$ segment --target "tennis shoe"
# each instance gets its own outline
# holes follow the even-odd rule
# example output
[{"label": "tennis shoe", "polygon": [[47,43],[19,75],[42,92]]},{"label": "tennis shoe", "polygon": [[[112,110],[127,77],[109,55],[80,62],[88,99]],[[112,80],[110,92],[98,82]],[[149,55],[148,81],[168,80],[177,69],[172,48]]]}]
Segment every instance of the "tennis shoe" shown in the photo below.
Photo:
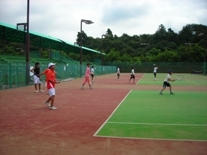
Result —
[{"label": "tennis shoe", "polygon": [[54,106],[53,106],[48,107],[52,110],[56,110],[58,109]]},{"label": "tennis shoe", "polygon": [[40,91],[37,90],[34,92],[38,93]]},{"label": "tennis shoe", "polygon": [[83,85],[81,88],[82,89],[84,89]]},{"label": "tennis shoe", "polygon": [[40,92],[44,92],[44,90],[39,90]]},{"label": "tennis shoe", "polygon": [[170,92],[170,94],[175,94],[172,92]]},{"label": "tennis shoe", "polygon": [[50,107],[50,103],[46,101],[45,100],[45,104],[49,107]]},{"label": "tennis shoe", "polygon": [[163,95],[163,93],[161,92],[158,94]]}]

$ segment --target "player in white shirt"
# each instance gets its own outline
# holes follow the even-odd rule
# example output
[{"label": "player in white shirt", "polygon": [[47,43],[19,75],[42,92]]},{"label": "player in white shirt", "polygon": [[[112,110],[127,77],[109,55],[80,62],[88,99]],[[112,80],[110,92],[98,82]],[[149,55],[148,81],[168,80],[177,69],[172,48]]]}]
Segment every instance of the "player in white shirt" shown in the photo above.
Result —
[{"label": "player in white shirt", "polygon": [[157,68],[156,64],[154,64],[154,71],[153,69],[154,76],[154,80],[156,80],[156,75],[158,67]]},{"label": "player in white shirt", "polygon": [[176,79],[172,79],[171,76],[173,73],[173,72],[174,71],[170,70],[168,75],[166,77],[163,83],[163,88],[160,93],[162,96],[162,92],[166,89],[164,88],[169,87],[170,89],[170,94],[175,94],[172,92],[172,88],[169,82],[171,81],[174,82],[175,80]]},{"label": "player in white shirt", "polygon": [[120,77],[120,68],[118,66],[117,71],[117,79],[121,78]]},{"label": "player in white shirt", "polygon": [[129,83],[131,79],[133,79],[133,83],[135,83],[135,76],[134,67],[132,67],[131,72],[130,78],[129,81]]},{"label": "player in white shirt", "polygon": [[94,66],[92,66],[91,69],[90,73],[91,71],[91,75],[92,81],[96,81],[94,79]]}]

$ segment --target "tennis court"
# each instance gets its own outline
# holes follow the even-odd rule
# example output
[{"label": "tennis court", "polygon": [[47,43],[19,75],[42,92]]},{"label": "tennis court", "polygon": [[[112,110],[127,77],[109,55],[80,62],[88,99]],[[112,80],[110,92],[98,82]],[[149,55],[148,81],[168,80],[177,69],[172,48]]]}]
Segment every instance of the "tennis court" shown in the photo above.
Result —
[{"label": "tennis court", "polygon": [[[33,86],[21,87],[0,91],[0,155],[20,155],[24,154],[33,155],[41,154],[60,155],[107,155],[105,154],[114,155],[138,155],[173,155],[177,154],[188,155],[197,154],[202,155],[206,155],[207,151],[206,130],[206,94],[207,90],[206,83],[206,77],[193,74],[192,79],[187,78],[188,75],[184,75],[184,80],[172,83],[173,89],[175,95],[170,95],[167,88],[163,93],[163,95],[159,95],[163,80],[167,74],[157,74],[157,81],[153,81],[153,74],[136,73],[136,79],[137,85],[132,82],[128,83],[130,73],[122,74],[118,81],[115,73],[96,77],[94,84],[95,89],[91,90],[86,86],[84,91],[80,89],[83,79],[80,78],[61,83],[56,86],[57,94],[55,100],[56,111],[51,111],[44,103],[48,96],[46,92],[42,93],[36,93]],[[95,132],[97,136],[93,136]],[[190,82],[185,81],[190,79]]]},{"label": "tennis court", "polygon": [[[175,94],[170,96],[168,88],[163,92],[163,95],[159,95],[159,90],[131,90],[113,112],[103,125],[99,129],[94,135],[100,137],[126,138],[137,139],[169,140],[188,141],[207,141],[207,92],[200,89],[199,88],[207,86],[207,78],[203,76],[187,74],[182,74],[185,78],[181,81],[176,81],[172,83],[172,87],[176,89],[179,88],[179,91],[175,90]],[[138,81],[138,85],[155,86],[161,86],[166,75],[167,74],[159,74],[159,77],[155,82],[152,78],[152,74],[144,74],[140,80]],[[188,88],[195,88],[192,90],[188,91]],[[175,77],[178,75],[174,74],[173,76]]]},{"label": "tennis court", "polygon": [[[185,90],[185,86],[197,86],[195,87],[203,86],[207,86],[207,78],[206,76],[191,74],[185,74],[175,73],[171,76],[174,78],[175,78],[179,75],[183,75],[183,80],[181,81],[176,81],[172,83],[172,87],[177,86],[183,86],[183,90]],[[158,86],[162,85],[164,78],[165,80],[166,74],[162,73],[159,73],[157,76],[156,81],[153,81],[153,77],[152,74],[148,73],[145,73],[138,83],[138,85],[160,85]]]}]

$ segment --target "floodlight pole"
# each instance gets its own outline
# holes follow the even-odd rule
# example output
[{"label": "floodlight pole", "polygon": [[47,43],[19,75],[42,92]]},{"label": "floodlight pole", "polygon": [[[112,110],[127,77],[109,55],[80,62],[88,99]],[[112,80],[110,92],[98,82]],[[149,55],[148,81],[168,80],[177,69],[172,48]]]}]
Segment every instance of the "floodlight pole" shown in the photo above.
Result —
[{"label": "floodlight pole", "polygon": [[94,23],[90,20],[81,19],[80,26],[80,46],[79,44],[80,48],[80,77],[82,77],[82,23],[84,22],[86,24],[92,24]]},{"label": "floodlight pole", "polygon": [[207,52],[206,53],[207,47],[207,34],[201,33],[197,36],[204,36],[205,49],[204,54],[204,61],[203,59],[204,63],[203,70],[203,74],[205,77],[207,68],[206,66],[207,64],[206,62]]},{"label": "floodlight pole", "polygon": [[29,78],[30,74],[29,76],[30,69],[29,60],[30,54],[29,56],[30,50],[29,52],[30,48],[30,42],[29,27],[29,14],[30,0],[27,0],[27,22],[26,37],[26,85],[30,84],[29,83]]},{"label": "floodlight pole", "polygon": [[26,80],[25,82],[27,86],[29,84],[30,74],[29,76],[30,70],[29,59],[30,55],[29,57],[30,50],[29,52],[30,46],[30,42],[29,27],[29,12],[30,0],[27,0],[27,22],[25,23],[17,23],[17,29],[18,31],[18,27],[22,25],[24,26],[24,35],[26,31],[26,43],[25,41],[26,47],[26,51],[25,55],[26,61],[26,74],[25,77],[26,75]]},{"label": "floodlight pole", "polygon": [[78,46],[80,45],[76,42],[74,42],[74,46],[78,45],[76,46]]},{"label": "floodlight pole", "polygon": [[188,64],[190,61],[190,57],[191,45],[193,45],[193,43],[187,43],[189,42],[185,43],[185,45],[189,46],[188,51]]},{"label": "floodlight pole", "polygon": [[[151,44],[149,43],[144,43],[146,42],[139,44],[142,46],[149,46]],[[148,59],[148,55],[147,57],[145,51],[147,50],[144,50],[144,53],[145,61],[149,60]]]},{"label": "floodlight pole", "polygon": [[206,50],[207,50],[207,34],[205,34],[205,46],[206,48],[205,47],[204,60],[204,75],[206,75],[206,71],[207,69],[206,65],[207,65],[206,63],[207,59],[206,61],[207,54]]},{"label": "floodlight pole", "polygon": [[105,34],[103,34],[102,37],[102,54],[101,61],[101,65],[103,65],[104,57],[103,58],[104,48],[104,43],[103,38],[109,35]]}]

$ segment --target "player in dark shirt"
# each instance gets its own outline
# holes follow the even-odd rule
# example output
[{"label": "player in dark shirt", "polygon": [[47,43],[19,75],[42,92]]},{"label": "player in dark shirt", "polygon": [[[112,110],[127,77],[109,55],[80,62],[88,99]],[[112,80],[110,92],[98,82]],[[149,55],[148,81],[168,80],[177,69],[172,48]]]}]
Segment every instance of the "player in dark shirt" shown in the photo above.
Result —
[{"label": "player in dark shirt", "polygon": [[[35,65],[30,71],[34,73],[33,78],[34,76],[34,81],[35,91],[38,92],[43,92],[43,90],[41,90],[41,86],[40,75],[40,63],[38,62],[36,62]],[[38,89],[37,87],[38,84]]]}]

